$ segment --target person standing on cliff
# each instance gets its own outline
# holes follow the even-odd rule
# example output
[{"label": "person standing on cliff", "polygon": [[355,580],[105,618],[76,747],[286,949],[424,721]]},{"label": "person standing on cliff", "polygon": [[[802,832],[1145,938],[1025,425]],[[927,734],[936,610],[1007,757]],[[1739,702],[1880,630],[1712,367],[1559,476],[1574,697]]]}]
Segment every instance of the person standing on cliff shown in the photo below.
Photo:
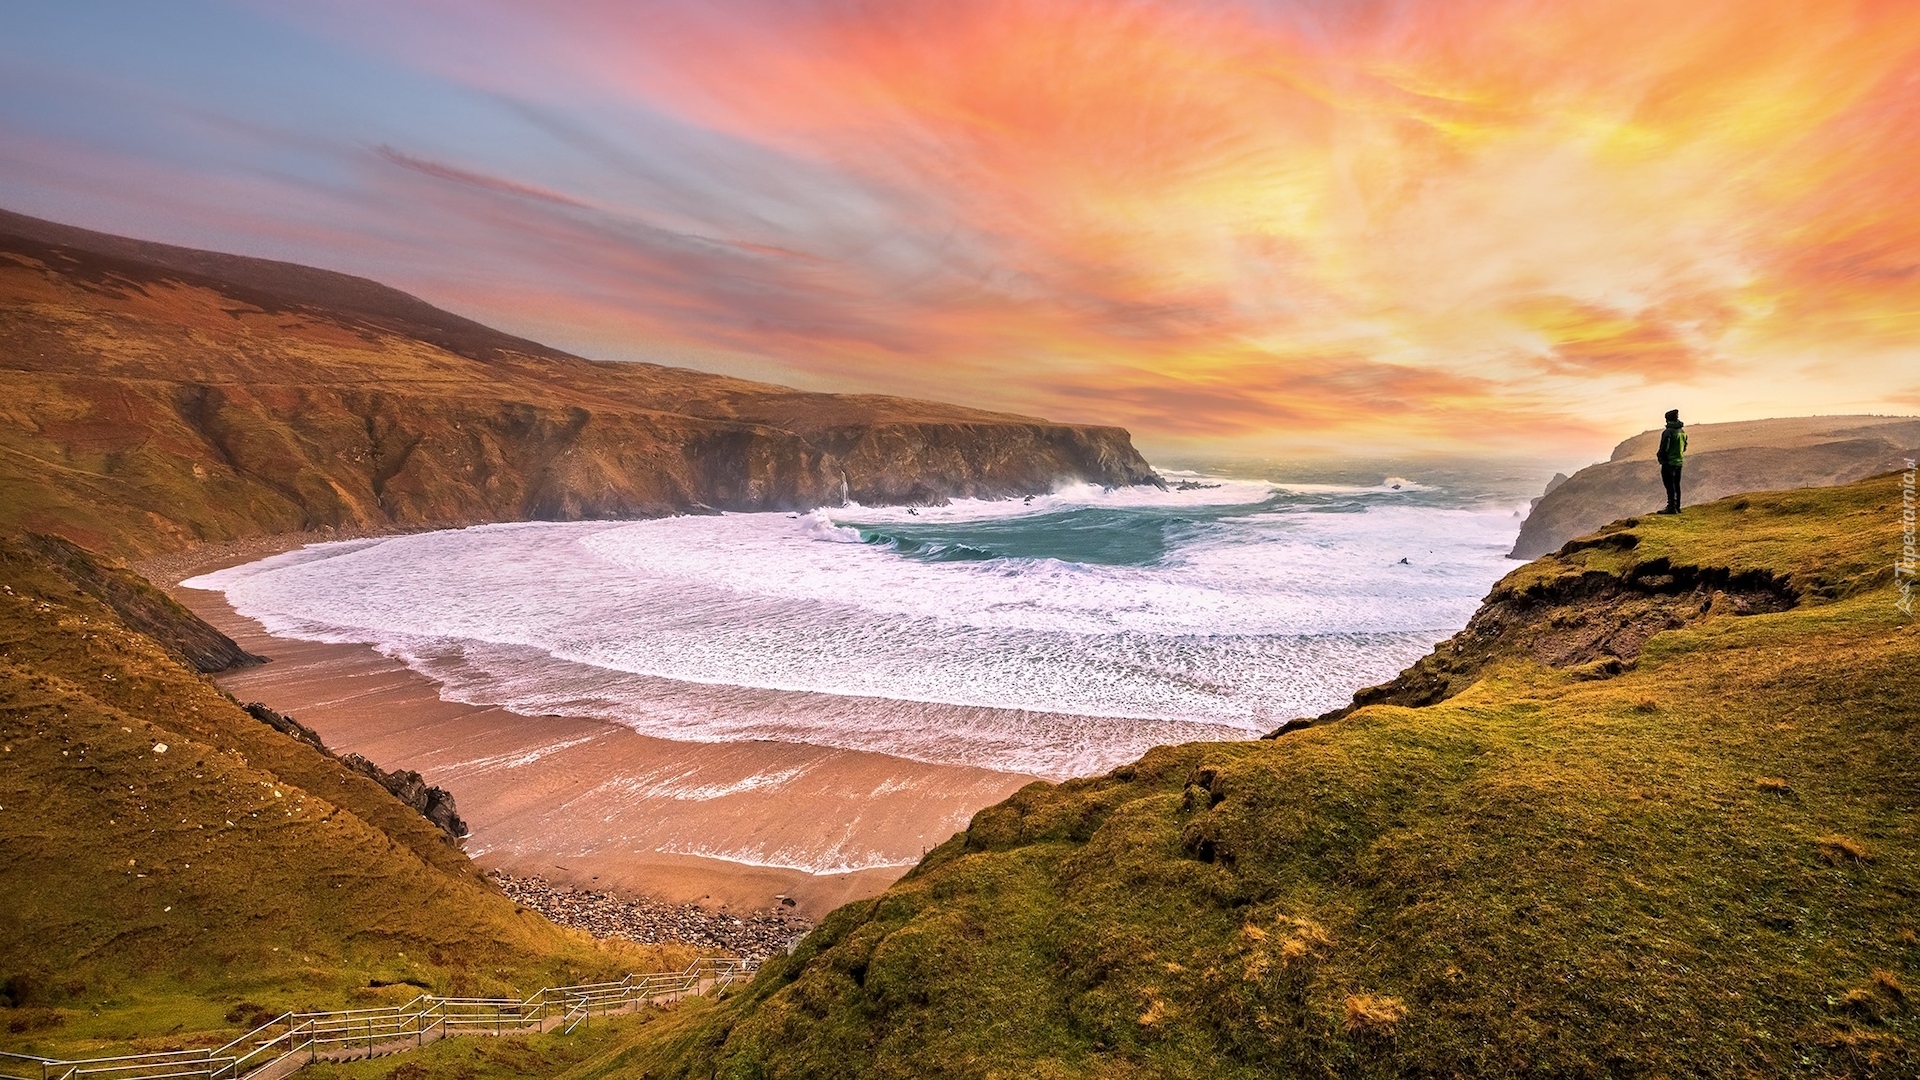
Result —
[{"label": "person standing on cliff", "polygon": [[1684,458],[1687,447],[1687,437],[1677,409],[1665,413],[1666,424],[1660,438],[1656,455],[1661,467],[1662,480],[1667,496],[1667,505],[1659,514],[1680,514],[1681,480]]}]

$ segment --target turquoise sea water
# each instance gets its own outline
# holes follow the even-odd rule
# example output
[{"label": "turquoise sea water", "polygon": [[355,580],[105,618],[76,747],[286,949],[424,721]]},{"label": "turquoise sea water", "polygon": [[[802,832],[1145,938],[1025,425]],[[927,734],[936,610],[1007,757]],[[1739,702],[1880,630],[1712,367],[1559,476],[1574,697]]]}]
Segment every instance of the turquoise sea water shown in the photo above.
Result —
[{"label": "turquoise sea water", "polygon": [[1031,500],[678,518],[628,523],[530,523],[320,545],[189,582],[225,591],[235,607],[283,635],[371,643],[441,682],[445,696],[527,712],[604,716],[657,736],[687,740],[778,739],[1059,777],[1106,769],[1161,741],[1244,736],[1343,703],[1356,688],[1386,679],[1463,624],[1499,575],[1537,476],[1481,469],[1388,476],[1315,475],[1278,481],[1247,470],[1169,473],[1170,490],[1073,487]]}]

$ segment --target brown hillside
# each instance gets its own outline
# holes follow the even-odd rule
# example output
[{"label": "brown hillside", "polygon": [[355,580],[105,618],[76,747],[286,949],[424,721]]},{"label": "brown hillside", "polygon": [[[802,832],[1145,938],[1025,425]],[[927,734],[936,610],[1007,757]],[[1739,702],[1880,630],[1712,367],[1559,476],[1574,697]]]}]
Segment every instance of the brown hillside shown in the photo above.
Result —
[{"label": "brown hillside", "polygon": [[311,268],[150,244],[4,214],[0,231],[0,525],[63,535],[89,547],[134,555],[249,535],[321,528],[445,527],[500,520],[631,517],[713,509],[790,509],[842,502],[923,502],[1036,493],[1073,479],[1111,485],[1158,482],[1121,429],[1060,424],[908,399],[816,394],[657,365],[591,362],[488,329],[373,282]]}]

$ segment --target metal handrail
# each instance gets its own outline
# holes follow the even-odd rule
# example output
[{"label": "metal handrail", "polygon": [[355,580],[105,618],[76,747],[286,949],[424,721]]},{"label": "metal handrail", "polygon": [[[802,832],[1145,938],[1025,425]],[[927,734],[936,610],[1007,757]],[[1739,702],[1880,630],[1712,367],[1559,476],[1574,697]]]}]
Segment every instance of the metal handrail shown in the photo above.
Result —
[{"label": "metal handrail", "polygon": [[559,1029],[566,1034],[589,1024],[596,1007],[603,1016],[670,995],[699,993],[702,982],[710,979],[716,992],[759,969],[757,961],[704,957],[678,972],[635,973],[615,981],[542,988],[524,999],[449,997],[421,994],[402,1005],[283,1013],[220,1047],[65,1060],[1,1051],[0,1059],[37,1065],[39,1077],[0,1072],[0,1080],[241,1080],[297,1054],[306,1053],[310,1062],[332,1047],[365,1045],[369,1050],[410,1038],[421,1047],[435,1030],[438,1038],[485,1028],[494,1032]]},{"label": "metal handrail", "polygon": [[562,1021],[564,1034],[571,1034],[578,1027],[589,1023],[591,1015],[590,1007],[587,1000],[583,999],[563,1016]]}]

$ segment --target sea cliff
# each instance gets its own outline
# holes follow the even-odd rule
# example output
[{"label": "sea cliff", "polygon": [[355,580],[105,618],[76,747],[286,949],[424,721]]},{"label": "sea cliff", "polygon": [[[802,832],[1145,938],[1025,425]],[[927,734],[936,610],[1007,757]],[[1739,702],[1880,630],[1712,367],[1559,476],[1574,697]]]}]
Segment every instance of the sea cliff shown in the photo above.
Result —
[{"label": "sea cliff", "polygon": [[622,518],[723,510],[800,510],[847,501],[924,503],[1031,495],[1074,481],[1110,486],[1161,482],[1123,431],[884,396],[815,394],[660,365],[593,362],[498,332],[371,281],[306,267],[130,240],[0,213],[0,525],[60,534],[92,548],[133,556],[268,533],[432,528],[521,519]]}]

